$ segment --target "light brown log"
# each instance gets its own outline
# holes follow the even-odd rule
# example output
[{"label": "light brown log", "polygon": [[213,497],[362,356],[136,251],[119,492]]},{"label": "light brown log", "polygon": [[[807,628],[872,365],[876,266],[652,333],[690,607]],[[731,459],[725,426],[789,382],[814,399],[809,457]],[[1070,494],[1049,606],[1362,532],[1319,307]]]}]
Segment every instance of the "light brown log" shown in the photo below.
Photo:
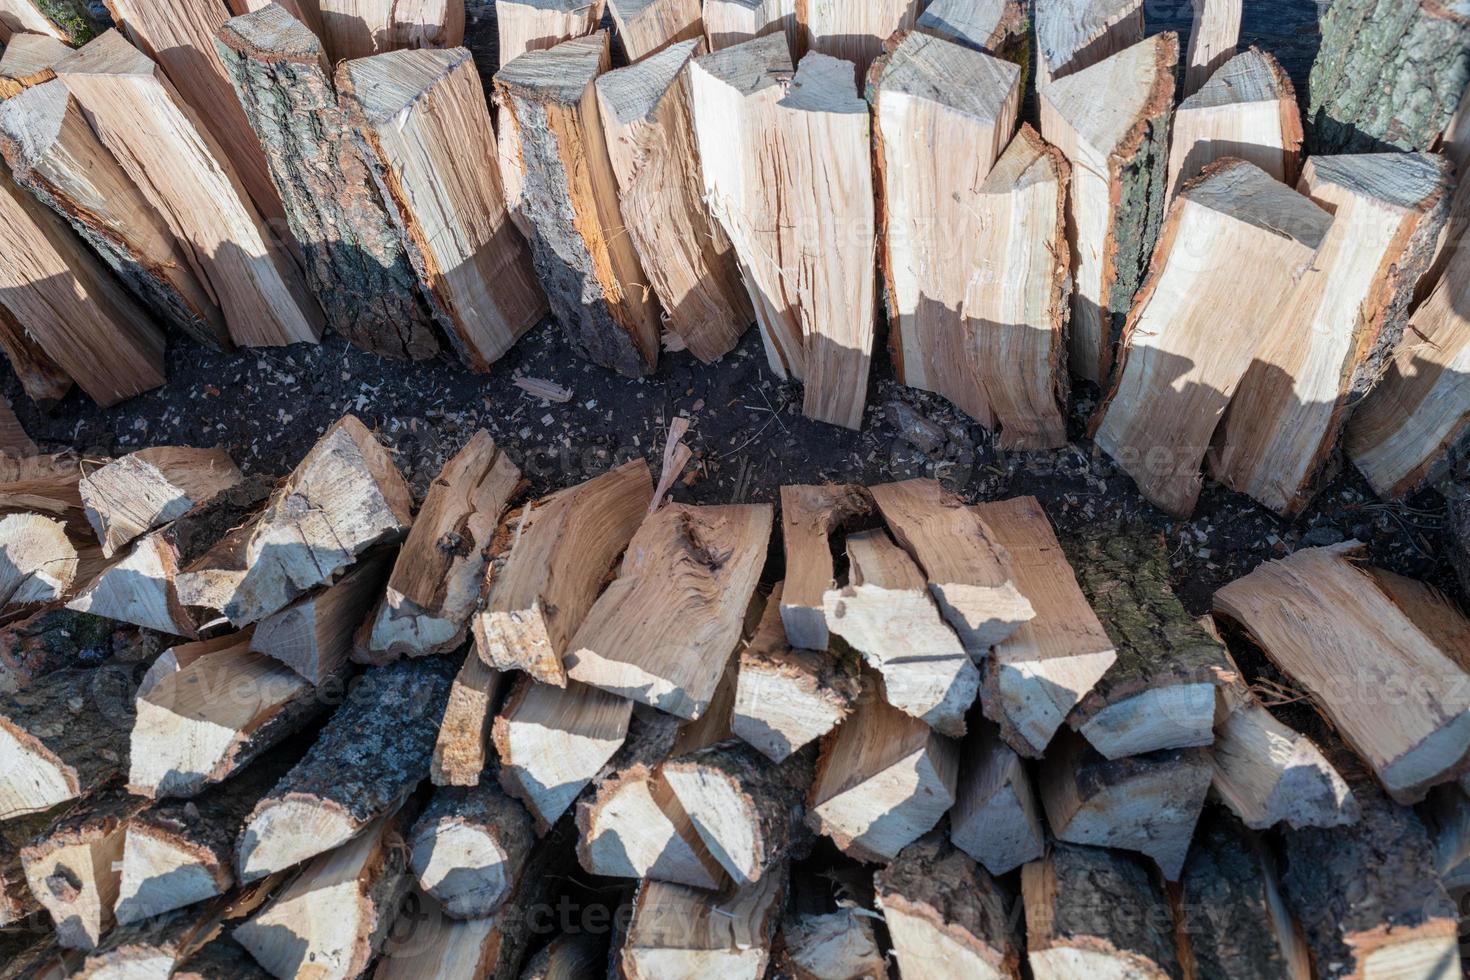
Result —
[{"label": "light brown log", "polygon": [[513,515],[510,550],[495,558],[489,570],[485,609],[475,617],[475,646],[480,660],[500,670],[523,670],[542,683],[566,685],[566,672],[561,660],[572,637],[592,607],[605,580],[645,516],[652,497],[652,479],[645,460],[640,458],[578,485],[526,505],[517,519]]},{"label": "light brown log", "polygon": [[[689,104],[689,84],[683,68],[703,48],[698,38],[680,42],[638,63],[600,76],[596,83],[601,118],[613,171],[617,179],[620,211],[645,273],[665,312],[668,326],[701,362],[710,363],[732,351],[755,317],[730,243],[710,215],[703,199],[703,179]],[[699,25],[697,4],[693,4],[695,28]]]},{"label": "light brown log", "polygon": [[1143,40],[1144,36],[1144,3],[1140,0],[1059,0],[1036,6],[1034,29],[1037,47],[1036,79],[1038,92],[1042,92],[1057,80],[1078,73]]},{"label": "light brown log", "polygon": [[26,396],[42,407],[48,407],[60,401],[71,389],[73,381],[25,330],[12,312],[0,304],[0,348],[18,379]]},{"label": "light brown log", "polygon": [[683,41],[702,37],[704,32],[700,0],[609,0],[609,8],[621,43],[629,61],[638,62],[672,45]]},{"label": "light brown log", "polygon": [[781,488],[781,516],[786,566],[786,586],[779,597],[780,613],[787,638],[792,646],[802,649],[824,651],[828,648],[828,633],[824,603],[825,593],[835,585],[833,559],[829,540],[834,532],[873,512],[874,504],[866,489],[855,485],[794,486]]},{"label": "light brown log", "polygon": [[780,32],[786,36],[791,58],[799,48],[799,29],[796,19],[796,0],[705,0],[703,14],[706,36],[711,51],[717,51],[769,34]]},{"label": "light brown log", "polygon": [[510,897],[535,842],[532,818],[521,804],[507,796],[497,784],[484,782],[473,788],[439,788],[409,834],[410,869],[422,890],[439,902],[445,913],[454,918],[471,919],[490,917]]},{"label": "light brown log", "polygon": [[825,0],[796,0],[796,18],[803,51],[820,53],[856,64],[858,81],[865,78],[874,59],[882,52],[885,43],[896,31],[912,28],[924,4],[921,0],[874,0],[863,4],[836,3]]},{"label": "light brown log", "polygon": [[66,452],[28,457],[0,456],[0,513],[31,512],[53,515],[70,523],[85,520],[78,487],[81,476],[81,461],[77,455]]},{"label": "light brown log", "polygon": [[1192,0],[1193,18],[1184,75],[1183,94],[1186,98],[1198,92],[1218,69],[1235,55],[1239,41],[1243,11],[1243,0]]},{"label": "light brown log", "polygon": [[631,918],[618,963],[630,980],[652,980],[675,977],[717,976],[731,980],[758,980],[765,975],[785,887],[785,869],[727,896],[659,881],[643,881],[634,897]]},{"label": "light brown log", "polygon": [[963,746],[954,806],[950,812],[950,839],[958,847],[994,875],[1005,874],[1019,866],[1043,856],[1046,840],[1031,778],[1020,756],[1001,740],[999,729],[989,722],[976,719]]},{"label": "light brown log", "polygon": [[78,548],[68,539],[64,523],[39,514],[15,513],[0,518],[0,609],[6,610],[55,602],[63,599],[70,593],[78,571]]},{"label": "light brown log", "polygon": [[111,557],[122,547],[143,534],[181,517],[245,479],[224,449],[198,449],[183,447],[155,447],[128,454],[84,475],[78,486],[89,521],[96,532],[105,556]]},{"label": "light brown log", "polygon": [[259,622],[252,635],[251,649],[282,662],[311,684],[320,685],[341,673],[352,651],[354,633],[370,614],[374,603],[381,595],[391,569],[394,555],[392,548],[371,551],[350,567],[340,579]]},{"label": "light brown log", "polygon": [[[50,34],[32,33],[17,33],[5,42],[5,49],[0,55],[0,100],[9,99],[33,86],[42,84],[55,78],[54,65],[68,55],[72,49],[67,43]],[[0,10],[0,25],[4,24],[5,14]]]},{"label": "light brown log", "polygon": [[594,33],[603,19],[605,0],[497,0],[496,11],[501,67],[528,51],[549,49],[567,40]]},{"label": "light brown log", "polygon": [[234,15],[239,16],[262,10],[274,4],[280,7],[287,15],[308,27],[319,39],[324,32],[320,0],[228,0],[229,8]]},{"label": "light brown log", "polygon": [[479,784],[490,756],[490,728],[504,690],[508,685],[508,675],[485,665],[479,657],[472,653],[467,656],[451,688],[431,764],[431,779],[437,786],[474,786]]},{"label": "light brown log", "polygon": [[956,42],[974,50],[988,52],[1017,63],[1029,60],[1029,43],[1030,23],[1026,4],[1020,0],[930,0],[916,21],[916,29]]},{"label": "light brown log", "polygon": [[465,41],[465,0],[319,0],[320,34],[332,64],[401,49],[446,49],[460,46]]},{"label": "light brown log", "polygon": [[[779,975],[797,977],[803,980],[877,980],[887,975],[886,961],[875,936],[872,921],[866,908],[840,907],[829,901],[811,909],[796,905],[798,900],[790,900],[782,922],[775,969],[782,971]],[[828,883],[818,880],[804,891],[821,890]]]},{"label": "light brown log", "polygon": [[339,96],[368,147],[370,167],[404,239],[423,288],[463,362],[473,370],[482,373],[540,319],[547,309],[524,243],[507,217],[504,192],[494,167],[463,168],[454,163],[464,152],[486,161],[495,157],[496,145],[482,87],[470,52],[460,47],[449,51],[405,50],[345,63],[335,75]]},{"label": "light brown log", "polygon": [[34,0],[3,0],[0,4],[0,41],[8,46],[15,37],[33,34],[51,37],[63,41],[68,40],[66,32],[45,15]]}]

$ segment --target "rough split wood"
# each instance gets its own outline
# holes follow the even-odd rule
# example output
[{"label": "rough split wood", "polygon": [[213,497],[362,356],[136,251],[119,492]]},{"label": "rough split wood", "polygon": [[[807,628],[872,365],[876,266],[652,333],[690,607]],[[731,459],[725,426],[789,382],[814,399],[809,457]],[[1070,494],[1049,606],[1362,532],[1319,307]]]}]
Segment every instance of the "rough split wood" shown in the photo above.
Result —
[{"label": "rough split wood", "polygon": [[950,811],[950,838],[955,845],[994,874],[1005,874],[1025,863],[1039,859],[1045,851],[1046,839],[1032,781],[1020,756],[1001,739],[999,729],[990,722],[975,718],[963,747],[954,807]]},{"label": "rough split wood", "polygon": [[629,62],[639,62],[671,45],[687,40],[702,38],[704,31],[699,0],[610,0],[609,7],[620,40]]},{"label": "rough split wood", "polygon": [[803,51],[820,53],[855,64],[858,80],[865,78],[874,59],[882,52],[885,43],[896,31],[912,28],[924,4],[919,0],[874,0],[858,4],[834,2],[830,0],[796,0],[796,18]]},{"label": "rough split wood", "polygon": [[79,490],[88,520],[98,537],[105,557],[112,557],[119,549],[141,535],[181,517],[245,479],[225,450],[181,447],[154,447],[131,453],[86,474],[79,482]]},{"label": "rough split wood", "polygon": [[78,573],[78,549],[68,538],[64,523],[39,514],[17,513],[0,517],[0,610],[57,602],[67,596]]},{"label": "rough split wood", "polygon": [[473,786],[479,784],[491,755],[489,741],[490,727],[507,683],[507,675],[489,667],[477,656],[472,653],[467,656],[451,688],[431,764],[431,779],[438,786]]},{"label": "rough split wood", "polygon": [[410,868],[424,892],[437,900],[446,914],[456,918],[482,918],[492,915],[510,897],[535,842],[533,822],[526,809],[494,783],[486,782],[471,788],[449,787],[438,789],[409,834]]},{"label": "rough split wood", "polygon": [[500,66],[504,66],[528,51],[549,49],[567,40],[594,33],[603,19],[605,0],[497,0],[495,13],[499,38]]},{"label": "rough split wood", "polygon": [[1193,18],[1184,78],[1183,94],[1186,98],[1198,92],[1217,70],[1235,55],[1239,41],[1243,11],[1243,0],[1192,0]]},{"label": "rough split wood", "polygon": [[769,34],[780,32],[786,36],[791,58],[799,48],[799,31],[796,19],[796,0],[705,0],[703,14],[706,37],[711,51],[717,51]]},{"label": "rough split wood", "polygon": [[793,648],[825,652],[829,639],[824,602],[825,593],[836,584],[830,539],[836,531],[873,512],[874,504],[870,494],[862,486],[831,484],[816,486],[791,485],[781,487],[781,516],[786,566],[786,585],[777,599],[786,639]]},{"label": "rough split wood", "polygon": [[280,661],[313,685],[320,685],[339,675],[353,650],[354,633],[370,614],[376,601],[381,597],[393,564],[394,550],[390,547],[372,551],[358,560],[340,579],[260,621],[253,632],[250,649]]},{"label": "rough split wood", "polygon": [[[1036,5],[1034,29],[1037,48],[1036,89],[1040,94],[1060,79],[1078,73],[1143,40],[1144,32],[1144,0],[1057,0]],[[1098,92],[1100,99],[1107,96]]]},{"label": "rough split wood", "polygon": [[974,50],[985,51],[1020,64],[1029,63],[1030,20],[1024,0],[931,0],[916,21],[916,29],[956,42]]},{"label": "rough split wood", "polygon": [[458,47],[464,42],[466,27],[465,0],[302,0],[307,5],[316,7],[321,23],[319,33],[333,64],[405,48],[445,49]]},{"label": "rough split wood", "polygon": [[734,980],[757,980],[765,975],[785,888],[785,869],[728,895],[650,880],[642,882],[633,900],[632,918],[618,959],[629,980],[648,980],[676,976],[717,976]]}]

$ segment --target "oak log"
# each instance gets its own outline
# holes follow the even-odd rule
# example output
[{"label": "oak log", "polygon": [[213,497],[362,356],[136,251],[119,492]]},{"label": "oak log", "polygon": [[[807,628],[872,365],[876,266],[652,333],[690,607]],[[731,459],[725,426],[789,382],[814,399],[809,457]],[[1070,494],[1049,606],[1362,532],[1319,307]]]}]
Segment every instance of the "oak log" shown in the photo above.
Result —
[{"label": "oak log", "polygon": [[778,602],[785,635],[791,646],[805,650],[826,651],[829,639],[824,604],[824,594],[836,584],[830,539],[834,533],[872,513],[875,506],[870,494],[861,486],[831,484],[818,486],[791,485],[781,487],[781,526],[786,562],[786,584],[778,599],[773,593],[772,602]]}]

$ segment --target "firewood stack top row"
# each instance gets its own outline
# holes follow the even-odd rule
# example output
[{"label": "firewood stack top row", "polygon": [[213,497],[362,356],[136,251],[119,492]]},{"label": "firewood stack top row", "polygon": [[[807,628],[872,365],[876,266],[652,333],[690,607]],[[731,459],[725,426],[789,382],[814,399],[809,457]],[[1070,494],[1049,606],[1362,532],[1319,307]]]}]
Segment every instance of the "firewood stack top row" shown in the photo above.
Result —
[{"label": "firewood stack top row", "polygon": [[[772,503],[699,506],[664,500],[687,459],[672,428],[659,484],[642,458],[534,500],[517,465],[482,430],[468,439],[416,501],[385,447],[350,415],[332,426],[284,480],[244,475],[224,451],[163,446],[86,464],[9,439],[1,493],[0,936],[10,947],[0,977],[585,977],[885,977],[890,954],[904,977],[1039,977],[1446,977],[1459,974],[1455,896],[1470,884],[1470,620],[1433,587],[1366,564],[1357,542],[1299,550],[1219,589],[1212,619],[1192,619],[1172,590],[1163,541],[1140,527],[1091,527],[1060,538],[1035,497],[967,504],[928,478],[881,485],[786,486]],[[539,917],[587,879],[625,908],[614,931]],[[1279,707],[1293,689],[1319,712],[1295,728]],[[1258,659],[1249,682],[1230,649]]]}]

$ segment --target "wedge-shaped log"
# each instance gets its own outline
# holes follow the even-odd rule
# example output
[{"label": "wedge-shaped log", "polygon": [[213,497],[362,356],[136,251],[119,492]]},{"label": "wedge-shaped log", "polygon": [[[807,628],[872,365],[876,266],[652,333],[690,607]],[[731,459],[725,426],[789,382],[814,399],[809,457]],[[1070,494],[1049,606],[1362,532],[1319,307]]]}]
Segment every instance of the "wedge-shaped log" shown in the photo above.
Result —
[{"label": "wedge-shaped log", "polygon": [[[1096,442],[1133,477],[1146,498],[1162,509],[1179,516],[1191,514],[1201,489],[1200,466],[1223,412],[1253,364],[1263,339],[1262,323],[1271,323],[1298,274],[1309,267],[1327,236],[1333,218],[1320,207],[1250,163],[1228,159],[1209,166],[1202,177],[1182,190],[1171,206],[1148,280],[1127,320],[1118,369],[1112,388],[1091,424]],[[1251,289],[1241,289],[1242,268],[1251,269]]]},{"label": "wedge-shaped log", "polygon": [[948,736],[963,736],[966,730],[965,717],[979,690],[980,676],[967,648],[944,620],[916,563],[881,529],[848,534],[846,541],[850,584],[825,595],[828,628],[861,654],[870,667],[883,676],[885,694],[890,704]]},{"label": "wedge-shaped log", "polygon": [[431,763],[431,779],[438,786],[474,786],[479,784],[490,756],[490,727],[504,690],[508,686],[507,675],[486,665],[472,653],[467,656],[451,688]]},{"label": "wedge-shaped log", "polygon": [[[1144,279],[1164,215],[1166,166],[1178,47],[1177,36],[1167,32],[1135,44],[1052,85],[1040,87],[1041,135],[1062,152],[1072,166],[1068,210],[1068,233],[1075,281],[1071,304],[1071,368],[1074,374],[1101,384],[1108,381],[1123,322]],[[1046,7],[1075,8],[1091,0],[1070,0]],[[1045,56],[1038,65],[1038,83],[1046,70]],[[1038,44],[1042,43],[1042,26],[1037,24]]]},{"label": "wedge-shaped log", "polygon": [[1010,908],[1014,900],[987,872],[936,832],[904,848],[895,860],[875,876],[876,897],[893,942],[895,956],[903,977],[930,980],[961,976],[996,980],[1020,978],[1021,944]]},{"label": "wedge-shaped log", "polygon": [[45,351],[35,339],[30,337],[10,309],[0,303],[0,348],[18,379],[26,396],[42,407],[54,406],[72,389],[73,380]]},{"label": "wedge-shaped log", "polygon": [[701,38],[704,32],[700,0],[610,0],[609,7],[621,43],[629,61],[639,62],[672,45],[688,40]]},{"label": "wedge-shaped log", "polygon": [[1115,760],[1106,759],[1075,733],[1063,732],[1049,754],[1038,778],[1038,791],[1052,832],[1062,841],[1137,851],[1153,858],[1166,879],[1177,882],[1212,779],[1212,760],[1205,749],[1171,749]]},{"label": "wedge-shaped log", "polygon": [[403,818],[390,812],[371,822],[355,840],[316,858],[266,907],[231,931],[231,936],[275,977],[300,976],[303,971],[322,980],[347,980],[362,974],[382,945],[411,879],[407,873],[408,853],[402,836]]},{"label": "wedge-shaped log", "polygon": [[251,638],[251,649],[280,661],[313,685],[321,685],[340,673],[352,652],[354,633],[368,617],[381,596],[391,570],[394,554],[390,547],[369,552],[335,582],[264,619],[256,627]]},{"label": "wedge-shaped log", "polygon": [[523,805],[507,796],[499,786],[488,781],[471,788],[439,788],[409,834],[410,868],[422,890],[438,901],[446,914],[454,918],[484,918],[493,914],[510,897],[535,842],[533,822]]},{"label": "wedge-shaped log", "polygon": [[1140,0],[1057,0],[1057,2],[1037,4],[1034,15],[1034,27],[1037,49],[1037,91],[1042,92],[1058,80],[1078,73],[1142,41],[1144,37],[1144,3]]},{"label": "wedge-shaped log", "polygon": [[786,564],[786,586],[779,597],[772,596],[772,603],[778,602],[786,636],[792,646],[802,649],[824,651],[828,648],[829,635],[826,622],[824,596],[835,584],[830,538],[839,529],[871,513],[874,507],[871,496],[861,486],[832,484],[817,486],[785,486],[781,488],[781,522]]},{"label": "wedge-shaped log", "polygon": [[10,609],[54,602],[64,599],[71,591],[78,572],[78,549],[68,537],[64,523],[39,514],[15,513],[0,518],[0,609]]},{"label": "wedge-shaped log", "polygon": [[1019,754],[1038,759],[1070,712],[1088,695],[1118,659],[1116,648],[1087,599],[1040,503],[1033,497],[1018,497],[1010,500],[978,504],[973,510],[1008,555],[1007,566],[1021,594],[1031,602],[1036,616],[994,647],[983,662],[980,698],[986,716],[999,726],[1002,738]]},{"label": "wedge-shaped log", "polygon": [[784,894],[786,873],[785,868],[727,896],[660,881],[643,881],[633,900],[632,917],[617,961],[630,980],[644,980],[680,976],[718,976],[732,980],[757,980],[765,975]]},{"label": "wedge-shaped log", "polygon": [[1027,959],[1036,980],[1067,980],[1082,976],[1111,976],[1158,980],[1182,977],[1165,893],[1143,862],[1124,852],[1056,843],[1044,859],[1027,865],[1021,875],[1027,938]]},{"label": "wedge-shaped log", "polygon": [[542,683],[566,686],[566,671],[561,661],[573,636],[592,607],[605,580],[648,511],[654,489],[646,461],[640,458],[585,482],[526,505],[514,523],[511,547],[503,556],[497,556],[490,571],[484,610],[475,617],[475,645],[479,657],[488,665],[503,670],[521,669]]},{"label": "wedge-shaped log", "polygon": [[1200,90],[1219,68],[1235,56],[1239,43],[1243,10],[1243,0],[1192,0],[1193,18],[1184,73],[1183,95],[1187,98]]},{"label": "wedge-shaped log", "polygon": [[104,556],[112,557],[119,549],[141,535],[185,515],[222,492],[242,482],[244,478],[227,452],[221,449],[198,449],[182,447],[155,447],[131,453],[86,474],[79,482],[79,490],[88,518],[101,543]]},{"label": "wedge-shaped log", "polygon": [[1263,566],[1219,590],[1214,597],[1215,614],[1238,622],[1281,670],[1307,693],[1400,804],[1420,801],[1431,786],[1451,779],[1470,768],[1470,686],[1464,661],[1470,622],[1448,599],[1431,586],[1362,564],[1363,545],[1353,541],[1324,548],[1309,548]]},{"label": "wedge-shaped log", "polygon": [[15,180],[66,220],[149,309],[192,338],[213,347],[229,347],[229,333],[214,297],[204,286],[192,260],[164,219],[101,142],[63,81],[53,79],[7,99],[0,111],[0,148]]},{"label": "wedge-shaped log", "polygon": [[808,798],[807,825],[833,840],[841,850],[861,861],[890,862],[900,850],[932,829],[954,802],[959,763],[959,747],[921,722],[890,706],[877,691],[869,691],[843,725],[824,742],[814,784]]},{"label": "wedge-shaped log", "polygon": [[799,49],[799,31],[796,19],[796,0],[705,0],[703,7],[703,20],[710,51],[717,51],[763,36],[780,32],[787,37],[790,53]]},{"label": "wedge-shaped log", "polygon": [[588,360],[633,378],[651,373],[658,361],[660,304],[650,291],[632,239],[622,233],[623,219],[617,208],[617,184],[602,125],[594,82],[611,64],[606,31],[568,41],[548,50],[527,52],[496,74],[496,97],[511,117],[520,145],[525,177],[518,208],[527,221],[536,270],[547,289],[553,314],[560,320],[569,345]]},{"label": "wedge-shaped log", "polygon": [[79,482],[82,474],[79,456],[70,452],[19,458],[0,455],[0,513],[24,512],[49,514],[70,523],[80,523],[85,517],[79,491]]},{"label": "wedge-shaped log", "polygon": [[328,325],[359,347],[385,357],[419,360],[433,356],[439,348],[429,308],[419,294],[418,279],[349,119],[338,101],[321,40],[282,6],[274,4],[227,22],[218,30],[214,45],[259,143],[285,211],[285,217],[304,254],[306,277],[323,307]]},{"label": "wedge-shaped log", "polygon": [[975,50],[988,52],[1017,63],[1029,62],[1030,22],[1026,4],[1021,0],[931,0],[916,21],[916,29],[958,43]]},{"label": "wedge-shaped log", "polygon": [[[0,55],[0,100],[12,98],[29,88],[55,78],[54,65],[70,54],[72,48],[65,42],[49,34],[19,33],[5,41],[5,49]],[[6,15],[0,10],[0,31],[2,31]]]},{"label": "wedge-shaped log", "polygon": [[[668,327],[700,361],[710,363],[732,351],[755,317],[730,242],[710,215],[702,198],[704,185],[689,103],[689,84],[683,67],[702,49],[699,39],[678,42],[639,63],[601,75],[596,81],[600,114],[611,164],[617,180],[620,211],[643,268],[665,312]],[[696,27],[699,23],[697,4],[693,4]]]},{"label": "wedge-shaped log", "polygon": [[796,0],[796,18],[803,51],[817,52],[856,64],[858,80],[865,78],[874,59],[882,52],[885,41],[898,30],[912,28],[924,4],[919,0],[880,0],[859,4],[834,3],[823,0]]},{"label": "wedge-shaped log", "polygon": [[1415,286],[1431,259],[1448,213],[1450,165],[1440,156],[1425,154],[1369,154],[1341,157],[1317,157],[1307,162],[1299,188],[1333,213],[1333,220],[1309,268],[1300,274],[1255,353],[1255,360],[1235,393],[1236,410],[1227,413],[1217,440],[1219,451],[1211,460],[1211,473],[1224,485],[1248,494],[1280,514],[1295,515],[1310,501],[1336,448],[1349,408],[1371,390],[1402,333]]},{"label": "wedge-shaped log", "polygon": [[1021,624],[1034,618],[1034,611],[1028,600],[1019,592],[1007,568],[1007,555],[977,514],[931,479],[918,479],[870,488],[872,495],[893,536],[921,568],[941,613],[976,660],[984,658],[991,646],[1012,635]]},{"label": "wedge-shaped log", "polygon": [[268,227],[267,218],[248,197],[240,176],[222,146],[206,131],[204,122],[149,57],[127,43],[121,34],[110,30],[56,66],[57,74],[80,103],[94,130],[128,175],[170,225],[171,230],[197,262],[202,280],[217,298],[234,342],[249,346],[275,346],[320,339],[322,314],[289,250]]},{"label": "wedge-shaped log", "polygon": [[374,821],[395,811],[427,775],[439,719],[443,712],[455,665],[444,658],[431,658],[374,668],[363,676],[330,719],[304,758],[294,766],[256,806],[237,844],[237,873],[242,881],[252,881],[324,853],[357,837]]},{"label": "wedge-shaped log", "polygon": [[22,817],[8,819],[0,833],[0,926],[11,926],[24,920],[41,907],[35,895],[30,891],[19,850],[51,826],[56,815],[47,811]]},{"label": "wedge-shaped log", "polygon": [[319,9],[321,27],[319,32],[333,63],[362,58],[399,49],[442,49],[458,47],[463,43],[466,31],[466,12],[464,0],[312,0],[306,1]]},{"label": "wedge-shaped log", "polygon": [[1021,757],[1001,739],[999,729],[989,722],[977,719],[971,721],[971,731],[963,746],[954,806],[950,812],[950,838],[955,845],[994,874],[1001,875],[1043,856],[1046,840],[1032,782]]}]

